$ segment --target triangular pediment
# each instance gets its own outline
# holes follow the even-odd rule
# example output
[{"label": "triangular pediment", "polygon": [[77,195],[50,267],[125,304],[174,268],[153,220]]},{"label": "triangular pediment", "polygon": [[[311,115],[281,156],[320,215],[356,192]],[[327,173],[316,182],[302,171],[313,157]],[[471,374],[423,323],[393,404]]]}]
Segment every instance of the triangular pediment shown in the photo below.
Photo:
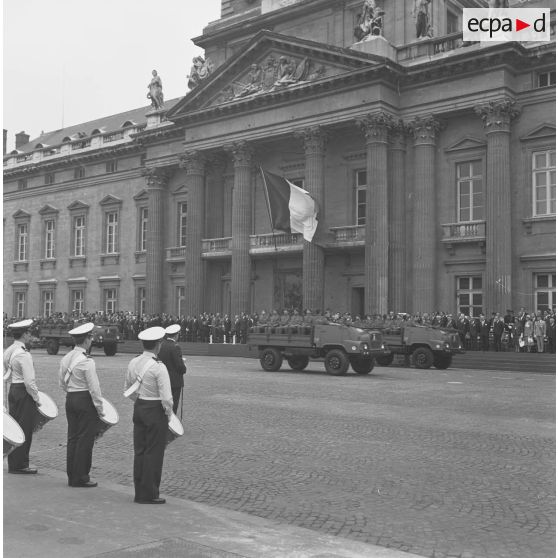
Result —
[{"label": "triangular pediment", "polygon": [[30,218],[31,216],[31,214],[21,209],[20,209],[14,213],[12,217],[15,219],[22,218]]},{"label": "triangular pediment", "polygon": [[231,57],[191,91],[167,113],[168,120],[178,120],[187,113],[206,109],[221,105],[231,105],[257,99],[259,103],[265,97],[333,79],[338,76],[381,65],[385,62],[385,58],[345,48],[336,47],[267,31],[261,31],[242,49]]},{"label": "triangular pediment", "polygon": [[38,213],[41,215],[51,214],[60,212],[60,211],[53,206],[49,204],[46,204],[40,209]]},{"label": "triangular pediment", "polygon": [[444,150],[446,153],[453,152],[475,149],[482,149],[486,148],[486,142],[478,138],[468,136],[459,140],[459,141],[448,147]]},{"label": "triangular pediment", "polygon": [[143,189],[135,195],[134,195],[133,199],[136,201],[141,201],[148,200],[149,198],[147,191],[148,190]]},{"label": "triangular pediment", "polygon": [[521,137],[521,141],[526,141],[545,138],[554,137],[556,136],[556,128],[554,124],[549,123],[545,123],[537,127],[532,130],[525,135]]},{"label": "triangular pediment", "polygon": [[122,199],[112,195],[107,195],[99,202],[101,206],[111,205],[122,204]]},{"label": "triangular pediment", "polygon": [[71,211],[82,210],[88,210],[90,206],[82,201],[78,200],[76,200],[69,205],[68,204],[67,209]]}]

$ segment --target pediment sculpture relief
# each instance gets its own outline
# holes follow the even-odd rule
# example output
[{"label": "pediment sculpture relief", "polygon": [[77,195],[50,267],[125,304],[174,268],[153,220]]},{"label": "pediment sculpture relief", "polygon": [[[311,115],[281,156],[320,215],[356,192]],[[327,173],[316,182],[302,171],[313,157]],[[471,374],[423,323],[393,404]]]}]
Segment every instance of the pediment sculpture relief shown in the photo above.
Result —
[{"label": "pediment sculpture relief", "polygon": [[190,70],[190,74],[187,76],[188,80],[188,85],[189,89],[194,89],[198,85],[212,73],[214,66],[212,62],[209,58],[205,59],[201,56],[195,56],[192,61],[193,63]]},{"label": "pediment sculpture relief", "polygon": [[216,102],[219,103],[250,96],[274,91],[291,86],[315,80],[325,76],[328,70],[325,66],[306,57],[297,59],[282,55],[278,59],[270,54],[263,64],[252,63],[249,70],[239,81],[235,81],[225,87]]}]

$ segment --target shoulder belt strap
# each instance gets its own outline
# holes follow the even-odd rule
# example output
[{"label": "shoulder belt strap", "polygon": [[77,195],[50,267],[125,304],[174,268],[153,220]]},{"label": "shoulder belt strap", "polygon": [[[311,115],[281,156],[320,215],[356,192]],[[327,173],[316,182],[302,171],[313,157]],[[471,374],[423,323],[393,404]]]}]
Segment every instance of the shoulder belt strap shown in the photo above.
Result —
[{"label": "shoulder belt strap", "polygon": [[65,385],[67,386],[69,382],[75,368],[79,363],[87,360],[87,356],[83,353],[80,352],[70,363],[67,368],[63,380]]}]

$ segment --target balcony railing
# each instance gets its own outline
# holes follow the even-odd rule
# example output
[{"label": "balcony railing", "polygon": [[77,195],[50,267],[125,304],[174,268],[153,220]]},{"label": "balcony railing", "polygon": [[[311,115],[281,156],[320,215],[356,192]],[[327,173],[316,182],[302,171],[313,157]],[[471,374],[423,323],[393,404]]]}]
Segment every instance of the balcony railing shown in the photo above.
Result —
[{"label": "balcony railing", "polygon": [[184,260],[185,256],[186,249],[184,246],[178,247],[166,247],[166,261],[175,261]]},{"label": "balcony railing", "polygon": [[250,235],[250,254],[271,253],[276,251],[280,252],[293,251],[298,251],[302,250],[303,244],[303,236],[299,233],[275,233],[277,234],[267,233],[268,234]]},{"label": "balcony railing", "polygon": [[363,245],[365,240],[365,225],[351,225],[353,226],[333,227],[330,228],[334,236],[334,243],[344,245]]},{"label": "balcony railing", "polygon": [[461,32],[456,32],[442,37],[438,37],[427,39],[422,39],[413,43],[405,45],[397,49],[397,55],[398,61],[405,61],[423,57],[436,55],[442,53],[453,51],[463,47],[470,46],[478,43],[470,42],[464,42],[463,37]]},{"label": "balcony railing", "polygon": [[472,222],[459,223],[442,224],[443,232],[443,236],[442,241],[454,243],[459,242],[464,242],[486,240],[486,221],[470,221]]},{"label": "balcony railing", "polygon": [[222,238],[206,239],[202,239],[202,255],[205,257],[216,257],[231,256],[231,249],[232,237],[224,237]]}]

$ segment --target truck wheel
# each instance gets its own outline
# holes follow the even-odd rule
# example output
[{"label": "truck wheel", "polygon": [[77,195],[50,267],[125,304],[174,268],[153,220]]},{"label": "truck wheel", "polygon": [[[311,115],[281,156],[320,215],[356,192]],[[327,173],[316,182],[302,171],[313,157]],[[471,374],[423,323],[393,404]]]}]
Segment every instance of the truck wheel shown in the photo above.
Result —
[{"label": "truck wheel", "polygon": [[444,354],[442,355],[437,355],[434,357],[434,361],[433,363],[435,368],[443,370],[443,369],[447,369],[451,365],[452,359],[452,354],[448,355]]},{"label": "truck wheel", "polygon": [[375,357],[376,363],[380,366],[388,366],[393,363],[394,358],[394,354],[392,353],[388,355],[383,355]]},{"label": "truck wheel", "polygon": [[353,356],[349,358],[352,369],[358,374],[363,375],[370,373],[374,367],[374,362],[373,357],[365,358],[358,356]]},{"label": "truck wheel", "polygon": [[57,340],[55,339],[48,339],[46,343],[46,347],[47,353],[51,355],[55,355],[58,353],[59,349],[59,344]]},{"label": "truck wheel", "polygon": [[261,365],[264,370],[269,371],[276,371],[280,369],[282,364],[283,358],[281,353],[278,349],[274,348],[267,348],[263,350],[260,360]]},{"label": "truck wheel", "polygon": [[345,352],[341,350],[337,349],[332,349],[326,354],[324,362],[326,371],[332,375],[342,375],[346,374],[349,364],[349,359]]},{"label": "truck wheel", "polygon": [[293,356],[286,359],[290,367],[294,370],[301,371],[305,369],[308,365],[309,361],[309,357],[301,355]]},{"label": "truck wheel", "polygon": [[116,354],[117,350],[117,344],[113,342],[108,342],[103,345],[104,352],[106,356],[112,356]]},{"label": "truck wheel", "polygon": [[434,356],[432,352],[429,348],[425,347],[419,347],[413,352],[412,357],[413,362],[416,368],[427,369],[431,367],[434,361]]}]

